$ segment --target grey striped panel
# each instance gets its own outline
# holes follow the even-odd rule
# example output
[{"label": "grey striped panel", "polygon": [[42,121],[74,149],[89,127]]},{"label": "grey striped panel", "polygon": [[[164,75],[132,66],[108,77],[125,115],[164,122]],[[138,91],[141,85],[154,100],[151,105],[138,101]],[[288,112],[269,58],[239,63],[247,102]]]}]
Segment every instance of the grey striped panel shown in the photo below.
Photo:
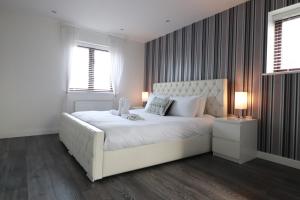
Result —
[{"label": "grey striped panel", "polygon": [[299,125],[300,121],[300,74],[291,74],[267,76],[263,76],[262,81],[263,92],[262,95],[262,113],[261,118],[262,124],[260,138],[261,143],[260,150],[290,158],[300,160],[300,129]]},{"label": "grey striped panel", "polygon": [[251,115],[259,119],[260,123],[258,142],[258,149],[262,151],[300,160],[299,140],[300,130],[298,127],[300,108],[299,90],[300,88],[298,75],[281,75],[262,77],[260,76],[265,70],[266,63],[267,29],[267,18],[268,12],[280,8],[300,2],[300,0],[252,0],[171,33],[155,40],[151,41],[146,44],[146,72],[145,85],[147,90],[151,91],[153,82],[162,82],[227,78],[229,81],[228,109],[230,113],[235,113],[234,106],[234,92],[242,90],[248,91],[250,95],[248,108],[243,115]]}]

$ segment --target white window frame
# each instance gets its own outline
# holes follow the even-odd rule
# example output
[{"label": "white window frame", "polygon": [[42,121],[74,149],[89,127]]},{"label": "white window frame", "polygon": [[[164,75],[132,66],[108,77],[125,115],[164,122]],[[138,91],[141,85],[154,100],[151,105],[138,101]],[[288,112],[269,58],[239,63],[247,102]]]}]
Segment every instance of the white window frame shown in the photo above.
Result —
[{"label": "white window frame", "polygon": [[285,19],[293,17],[300,15],[300,3],[298,3],[293,5],[276,10],[272,11],[268,13],[268,26],[267,45],[267,62],[266,71],[267,72],[262,75],[275,74],[298,73],[299,73],[299,70],[288,71],[280,72],[274,72],[274,43],[275,23],[276,21]]},{"label": "white window frame", "polygon": [[[92,48],[105,51],[111,52],[111,51],[110,47],[105,45],[95,44],[83,41],[78,40],[77,42],[76,40],[75,47],[80,46],[88,48]],[[96,90],[70,90],[70,88],[68,88],[67,91],[69,93],[105,93],[112,94],[113,92],[113,90],[102,90],[104,91]]]},{"label": "white window frame", "polygon": [[105,45],[95,44],[91,43],[78,40],[76,43],[76,46],[83,46],[88,48],[92,48],[106,51],[110,51],[110,47]]}]

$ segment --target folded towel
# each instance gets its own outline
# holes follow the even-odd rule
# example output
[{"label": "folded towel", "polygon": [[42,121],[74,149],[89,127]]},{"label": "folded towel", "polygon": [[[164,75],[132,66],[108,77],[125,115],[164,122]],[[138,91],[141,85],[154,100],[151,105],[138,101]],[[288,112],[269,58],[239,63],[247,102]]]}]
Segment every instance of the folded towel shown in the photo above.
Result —
[{"label": "folded towel", "polygon": [[129,112],[130,104],[128,99],[124,97],[123,97],[119,99],[119,107],[118,112],[119,110],[120,115],[125,114],[129,114]]},{"label": "folded towel", "polygon": [[117,110],[110,110],[110,113],[113,115],[120,116],[120,112]]},{"label": "folded towel", "polygon": [[128,99],[124,97],[123,97],[119,99],[119,106],[118,110],[110,110],[110,112],[112,115],[121,116],[123,114],[128,114],[126,115],[130,114],[129,112],[130,104]]},{"label": "folded towel", "polygon": [[136,114],[122,114],[121,117],[129,120],[136,121],[140,120],[144,120],[145,119],[140,116]]}]

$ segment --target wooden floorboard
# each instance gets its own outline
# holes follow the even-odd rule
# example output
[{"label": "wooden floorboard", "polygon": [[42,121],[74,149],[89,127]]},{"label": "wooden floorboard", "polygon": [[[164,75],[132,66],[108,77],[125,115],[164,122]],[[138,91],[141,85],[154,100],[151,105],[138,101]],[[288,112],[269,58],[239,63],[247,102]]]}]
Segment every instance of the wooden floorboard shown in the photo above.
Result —
[{"label": "wooden floorboard", "polygon": [[59,140],[57,135],[39,136],[8,139],[0,139],[0,200],[8,200],[12,199],[23,200],[78,200],[82,199],[89,200],[129,199],[153,200],[170,199],[174,200],[189,199],[212,199],[221,200],[244,199],[279,199],[287,200],[300,199],[300,170],[287,167],[263,160],[257,159],[242,165],[237,164],[220,158],[214,157],[209,153],[194,157],[135,171],[113,176],[91,183],[86,176],[84,171],[74,158],[68,154],[67,150]]}]

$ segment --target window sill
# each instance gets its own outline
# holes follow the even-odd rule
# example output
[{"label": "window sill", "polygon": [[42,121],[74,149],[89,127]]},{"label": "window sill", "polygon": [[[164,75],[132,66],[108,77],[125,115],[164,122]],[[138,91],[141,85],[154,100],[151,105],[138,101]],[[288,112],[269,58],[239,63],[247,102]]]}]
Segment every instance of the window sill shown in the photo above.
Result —
[{"label": "window sill", "polygon": [[113,91],[93,91],[83,90],[80,90],[76,91],[67,91],[67,94],[109,94],[113,95]]},{"label": "window sill", "polygon": [[279,75],[292,74],[296,74],[300,73],[300,70],[294,70],[296,71],[291,71],[279,72],[265,73],[262,74],[262,76],[268,76]]}]

